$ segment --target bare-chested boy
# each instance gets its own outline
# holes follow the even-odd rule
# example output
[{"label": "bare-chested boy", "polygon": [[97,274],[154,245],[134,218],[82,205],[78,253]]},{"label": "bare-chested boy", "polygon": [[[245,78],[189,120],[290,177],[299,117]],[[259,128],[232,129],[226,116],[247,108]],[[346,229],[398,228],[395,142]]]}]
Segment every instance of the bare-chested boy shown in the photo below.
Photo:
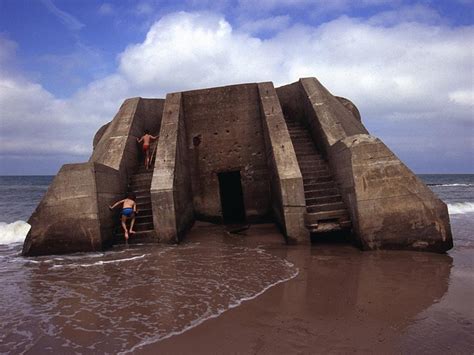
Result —
[{"label": "bare-chested boy", "polygon": [[143,152],[145,155],[145,168],[148,169],[151,162],[150,152],[149,148],[152,141],[157,139],[159,137],[150,135],[148,130],[145,130],[145,134],[139,139],[137,137],[137,141],[140,143],[144,142],[143,143],[142,148]]},{"label": "bare-chested boy", "polygon": [[[121,219],[121,225],[124,231],[125,239],[127,242],[129,238],[129,233],[134,234],[136,233],[133,228],[135,221],[135,216],[137,212],[137,206],[135,201],[136,197],[134,193],[129,193],[126,198],[117,202],[108,208],[111,210],[120,204],[122,204]],[[127,229],[126,222],[128,218],[132,218],[129,232]]]}]

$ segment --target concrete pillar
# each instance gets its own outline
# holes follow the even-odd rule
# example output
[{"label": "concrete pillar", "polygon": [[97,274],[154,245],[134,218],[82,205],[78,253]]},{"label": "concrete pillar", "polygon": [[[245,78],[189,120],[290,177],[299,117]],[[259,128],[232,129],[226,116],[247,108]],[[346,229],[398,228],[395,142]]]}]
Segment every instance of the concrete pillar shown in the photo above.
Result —
[{"label": "concrete pillar", "polygon": [[284,118],[277,94],[271,82],[257,84],[260,96],[260,103],[263,121],[264,136],[265,140],[267,161],[271,172],[272,202],[272,207],[273,213],[283,230],[288,242],[310,243],[309,233],[304,224],[304,214],[306,210],[306,205],[304,195],[303,180],[289,133]]}]

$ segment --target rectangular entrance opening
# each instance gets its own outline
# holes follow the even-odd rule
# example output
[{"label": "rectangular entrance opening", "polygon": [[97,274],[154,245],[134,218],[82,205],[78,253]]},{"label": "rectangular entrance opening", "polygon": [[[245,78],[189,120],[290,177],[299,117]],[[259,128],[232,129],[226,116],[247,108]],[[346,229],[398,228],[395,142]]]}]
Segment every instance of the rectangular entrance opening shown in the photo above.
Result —
[{"label": "rectangular entrance opening", "polygon": [[232,171],[230,172],[226,172],[218,173],[219,186],[222,212],[224,223],[241,223],[245,222],[245,209],[244,205],[240,171]]}]

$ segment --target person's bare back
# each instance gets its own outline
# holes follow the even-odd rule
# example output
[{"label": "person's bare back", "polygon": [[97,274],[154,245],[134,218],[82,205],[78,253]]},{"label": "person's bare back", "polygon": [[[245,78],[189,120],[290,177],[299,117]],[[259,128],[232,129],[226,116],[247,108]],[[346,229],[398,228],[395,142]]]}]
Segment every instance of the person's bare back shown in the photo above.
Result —
[{"label": "person's bare back", "polygon": [[[137,212],[137,206],[135,201],[136,197],[134,193],[129,193],[125,199],[118,201],[111,206],[109,206],[110,211],[122,203],[121,220],[121,224],[124,231],[125,240],[128,242],[129,234],[135,234],[133,228],[135,221],[135,216]],[[129,231],[126,226],[126,220],[131,218],[131,223]]]},{"label": "person's bare back", "polygon": [[149,145],[151,143],[152,137],[150,134],[146,134],[142,136],[141,139],[143,143],[143,145]]},{"label": "person's bare back", "polygon": [[123,208],[134,208],[136,204],[135,201],[129,198],[127,198],[123,200]]}]

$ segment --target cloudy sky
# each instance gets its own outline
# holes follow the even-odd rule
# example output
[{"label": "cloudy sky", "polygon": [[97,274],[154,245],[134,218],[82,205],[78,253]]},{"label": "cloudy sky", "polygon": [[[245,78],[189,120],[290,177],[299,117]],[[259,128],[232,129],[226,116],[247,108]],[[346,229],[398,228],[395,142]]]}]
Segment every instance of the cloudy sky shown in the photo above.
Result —
[{"label": "cloudy sky", "polygon": [[145,0],[141,1],[57,0],[0,0],[0,174],[55,174],[63,163],[86,161],[91,153],[93,135],[100,126],[111,120],[126,97],[162,97],[169,92],[247,82],[272,81],[277,86],[296,81],[300,77],[315,76],[334,94],[350,98],[360,109],[364,122],[371,133],[380,138],[416,173],[474,173],[474,0],[429,1],[387,0],[189,0],[181,1]]}]

